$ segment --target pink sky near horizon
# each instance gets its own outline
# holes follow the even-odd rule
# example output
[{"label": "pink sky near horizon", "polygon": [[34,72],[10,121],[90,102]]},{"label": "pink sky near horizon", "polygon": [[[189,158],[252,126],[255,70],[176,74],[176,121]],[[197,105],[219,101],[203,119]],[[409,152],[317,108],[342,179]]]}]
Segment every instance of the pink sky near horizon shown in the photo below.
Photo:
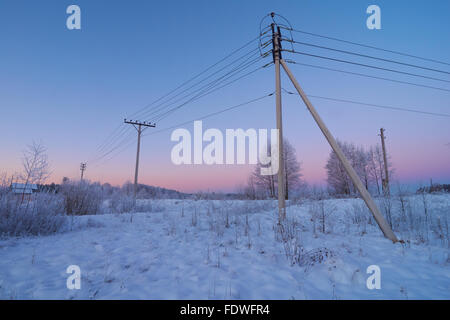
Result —
[{"label": "pink sky near horizon", "polygon": [[[210,191],[221,191],[230,192],[235,191],[245,183],[254,166],[248,165],[175,165],[170,162],[170,156],[156,158],[154,163],[141,157],[139,179],[140,183],[152,185],[185,192]],[[392,148],[391,155],[391,160],[395,169],[395,175],[393,180],[403,183],[428,183],[431,177],[435,182],[450,183],[450,147],[443,146],[443,151],[447,150],[447,154],[435,154],[436,146],[431,143],[423,145],[422,152],[418,153],[416,149],[405,146],[398,149]],[[130,148],[129,156],[125,159],[118,163],[107,164],[99,170],[95,168],[88,168],[85,174],[86,178],[92,181],[108,182],[113,185],[121,185],[127,181],[134,181],[134,148]],[[326,185],[326,174],[325,165],[330,148],[325,144],[321,144],[321,148],[314,154],[309,152],[309,156],[297,157],[301,161],[303,178],[309,185]],[[50,151],[50,158],[52,165],[53,173],[48,182],[60,183],[65,176],[75,179],[79,179],[79,170],[71,165],[56,165],[52,160]],[[20,172],[20,166],[18,162],[7,166],[2,166],[7,173]],[[62,159],[60,163],[67,162]]]}]

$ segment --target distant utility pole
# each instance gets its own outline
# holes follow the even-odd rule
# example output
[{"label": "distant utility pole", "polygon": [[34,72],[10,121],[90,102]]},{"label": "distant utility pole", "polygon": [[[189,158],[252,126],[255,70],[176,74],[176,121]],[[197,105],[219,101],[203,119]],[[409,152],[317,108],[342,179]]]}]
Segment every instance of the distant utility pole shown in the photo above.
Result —
[{"label": "distant utility pole", "polygon": [[141,133],[148,127],[155,127],[156,125],[157,124],[152,124],[148,122],[143,121],[143,122],[124,119],[124,123],[133,125],[133,126],[137,131],[138,135],[137,146],[136,165],[135,169],[134,190],[134,198],[136,199],[137,192],[138,178],[139,157],[140,149],[140,145]]},{"label": "distant utility pole", "polygon": [[83,181],[84,172],[86,169],[86,163],[82,163],[80,164],[81,176],[81,181]]},{"label": "distant utility pole", "polygon": [[[278,171],[278,179],[277,183],[278,191],[278,201],[279,217],[279,221],[282,221],[286,216],[285,200],[284,165],[283,142],[282,119],[281,89],[280,69],[281,51],[281,36],[280,27],[277,26],[277,30],[275,30],[275,25],[273,22],[271,25],[272,31],[273,57],[275,68],[276,101],[276,121],[278,132],[278,162],[279,166]],[[272,12],[272,17],[274,15]]]},{"label": "distant utility pole", "polygon": [[384,128],[380,128],[380,133],[382,148],[383,153],[383,157],[385,173],[385,179],[382,179],[382,185],[384,193],[384,194],[389,196],[390,195],[389,178],[389,174],[388,167],[386,150],[385,145],[385,138],[384,133],[385,129]]}]

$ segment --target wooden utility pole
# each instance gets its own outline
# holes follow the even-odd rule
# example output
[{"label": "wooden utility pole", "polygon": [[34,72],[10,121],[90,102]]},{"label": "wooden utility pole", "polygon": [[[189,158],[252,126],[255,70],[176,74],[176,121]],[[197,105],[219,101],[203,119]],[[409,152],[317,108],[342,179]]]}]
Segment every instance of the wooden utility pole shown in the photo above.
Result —
[{"label": "wooden utility pole", "polygon": [[134,189],[134,198],[136,199],[137,194],[138,180],[139,157],[140,151],[140,147],[141,133],[148,127],[154,127],[157,125],[143,121],[143,122],[124,119],[124,123],[133,125],[133,126],[137,131],[138,135],[137,144],[136,165],[135,168]]},{"label": "wooden utility pole", "polygon": [[80,164],[81,176],[81,181],[83,181],[84,172],[86,169],[86,163],[82,163]]},{"label": "wooden utility pole", "polygon": [[385,173],[385,179],[382,179],[382,185],[385,196],[386,195],[390,196],[389,176],[387,157],[385,145],[385,138],[384,133],[385,129],[384,128],[380,128],[380,132],[381,142],[382,146],[383,158]]},{"label": "wooden utility pole", "polygon": [[273,22],[271,25],[272,31],[273,53],[273,57],[275,68],[276,103],[276,121],[278,132],[278,182],[277,180],[278,196],[279,222],[286,218],[286,215],[285,201],[284,164],[283,139],[282,122],[281,88],[280,70],[281,50],[281,34],[279,26],[275,31],[275,25]]},{"label": "wooden utility pole", "polygon": [[344,154],[334,138],[317,112],[293,75],[284,60],[280,58],[280,63],[298,92],[322,132],[347,172],[361,196],[372,213],[377,223],[385,236],[386,237],[394,242],[399,241],[377,207],[371,196],[359,178],[357,174]]}]

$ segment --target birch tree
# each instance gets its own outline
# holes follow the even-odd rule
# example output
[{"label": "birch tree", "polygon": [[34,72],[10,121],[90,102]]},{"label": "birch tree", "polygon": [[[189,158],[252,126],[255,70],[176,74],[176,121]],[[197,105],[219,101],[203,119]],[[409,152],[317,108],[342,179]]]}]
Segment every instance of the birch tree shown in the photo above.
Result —
[{"label": "birch tree", "polygon": [[[284,146],[283,150],[285,173],[285,189],[286,199],[288,199],[288,195],[290,191],[298,187],[301,183],[301,167],[299,162],[297,159],[295,148],[290,144],[288,140],[284,139]],[[248,189],[256,188],[256,193],[262,193],[266,195],[266,197],[272,198],[276,198],[278,184],[278,176],[276,172],[272,175],[261,175],[261,168],[264,166],[259,162],[255,167],[248,182],[249,184]],[[249,186],[251,182],[252,186]]]},{"label": "birch tree", "polygon": [[26,148],[23,153],[22,161],[23,167],[23,180],[25,185],[24,190],[22,194],[22,200],[23,202],[26,187],[30,184],[42,184],[50,175],[50,166],[48,160],[47,151],[46,147],[39,143],[34,142]]}]

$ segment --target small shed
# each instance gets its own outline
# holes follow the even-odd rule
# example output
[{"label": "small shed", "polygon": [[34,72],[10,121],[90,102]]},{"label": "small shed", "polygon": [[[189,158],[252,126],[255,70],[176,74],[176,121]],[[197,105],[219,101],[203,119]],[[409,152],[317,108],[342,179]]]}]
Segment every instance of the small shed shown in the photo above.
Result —
[{"label": "small shed", "polygon": [[18,194],[20,195],[24,194],[26,195],[30,195],[38,190],[38,186],[35,184],[30,184],[16,183],[12,183],[11,186],[11,190],[14,194]]}]

